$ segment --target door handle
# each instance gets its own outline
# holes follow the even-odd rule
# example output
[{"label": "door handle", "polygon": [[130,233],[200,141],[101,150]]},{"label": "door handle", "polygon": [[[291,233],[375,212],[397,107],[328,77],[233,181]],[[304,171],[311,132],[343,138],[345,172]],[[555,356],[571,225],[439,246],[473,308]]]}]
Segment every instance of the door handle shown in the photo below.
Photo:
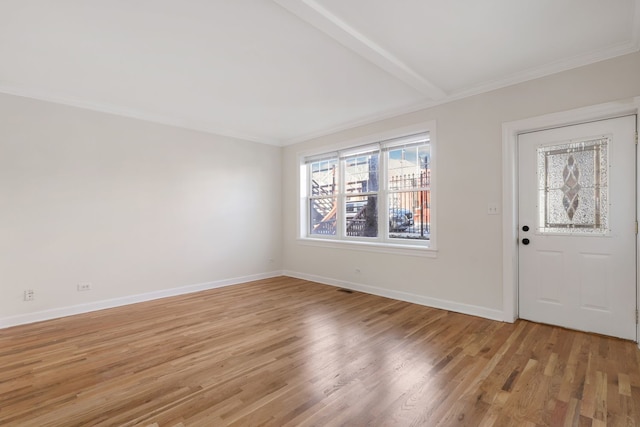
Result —
[{"label": "door handle", "polygon": [[522,239],[522,244],[524,245],[528,245],[530,242],[531,241],[527,238],[523,238],[525,239]]}]

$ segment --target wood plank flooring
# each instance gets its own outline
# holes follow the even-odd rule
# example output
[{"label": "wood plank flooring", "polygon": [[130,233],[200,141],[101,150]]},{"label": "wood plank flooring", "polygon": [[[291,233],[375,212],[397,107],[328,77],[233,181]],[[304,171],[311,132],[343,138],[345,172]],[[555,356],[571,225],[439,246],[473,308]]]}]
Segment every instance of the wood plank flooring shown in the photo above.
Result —
[{"label": "wood plank flooring", "polygon": [[263,426],[365,426],[640,426],[640,351],[634,343],[522,321],[509,324],[448,312],[356,292],[350,294],[329,286],[283,277],[0,330],[0,426]]}]

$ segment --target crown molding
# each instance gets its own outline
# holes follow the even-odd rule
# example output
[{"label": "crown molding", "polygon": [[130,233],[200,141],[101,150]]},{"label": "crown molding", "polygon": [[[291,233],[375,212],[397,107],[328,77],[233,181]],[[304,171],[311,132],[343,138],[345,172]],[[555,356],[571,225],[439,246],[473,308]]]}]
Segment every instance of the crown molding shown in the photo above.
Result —
[{"label": "crown molding", "polygon": [[323,129],[319,131],[305,134],[300,136],[282,141],[280,146],[288,146],[344,131],[362,126],[364,126],[378,122],[433,107],[448,101],[444,100],[443,102],[427,101],[414,104],[407,106],[394,109],[367,116],[359,119],[342,123],[333,127]]},{"label": "crown molding", "polygon": [[281,142],[275,139],[248,134],[198,121],[162,115],[140,110],[104,103],[92,102],[44,90],[29,88],[18,85],[0,82],[0,93],[17,96],[74,107],[89,110],[160,124],[225,137],[270,145],[280,146]]},{"label": "crown molding", "polygon": [[444,102],[448,102],[465,98],[521,83],[533,80],[588,65],[603,61],[628,54],[638,52],[640,49],[635,41],[630,41],[625,43],[614,45],[596,52],[589,53],[566,58],[510,75],[506,77],[483,83],[477,85],[469,88],[460,90],[452,93]]},{"label": "crown molding", "polygon": [[609,47],[598,52],[581,55],[553,62],[540,67],[536,67],[504,78],[495,80],[455,92],[442,99],[422,102],[401,108],[387,111],[356,120],[343,123],[337,126],[283,141],[282,146],[287,146],[307,141],[365,125],[438,106],[451,102],[490,92],[496,90],[566,71],[628,54],[637,53],[640,49],[635,42],[630,41],[626,43]]},{"label": "crown molding", "polygon": [[[181,118],[161,115],[145,111],[102,103],[91,102],[49,91],[31,88],[0,81],[0,93],[40,100],[129,118],[201,132],[219,136],[275,146],[288,146],[366,125],[423,110],[454,101],[462,99],[569,70],[640,51],[640,0],[636,0],[637,7],[635,12],[633,40],[623,44],[615,45],[597,52],[580,55],[554,62],[503,78],[484,83],[455,92],[435,100],[429,100],[363,117],[314,132],[283,140],[245,133],[207,123]],[[288,3],[295,0],[272,0],[278,3]]]}]

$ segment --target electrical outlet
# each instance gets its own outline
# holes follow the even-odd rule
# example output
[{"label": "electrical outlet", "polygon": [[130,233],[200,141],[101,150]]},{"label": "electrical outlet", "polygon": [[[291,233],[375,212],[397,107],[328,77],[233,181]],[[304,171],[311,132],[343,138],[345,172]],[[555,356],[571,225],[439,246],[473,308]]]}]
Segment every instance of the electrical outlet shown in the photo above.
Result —
[{"label": "electrical outlet", "polygon": [[34,299],[34,290],[30,289],[24,291],[24,301],[33,301]]},{"label": "electrical outlet", "polygon": [[91,282],[81,282],[77,284],[77,289],[79,292],[83,291],[87,291],[91,290],[91,286],[92,286]]}]

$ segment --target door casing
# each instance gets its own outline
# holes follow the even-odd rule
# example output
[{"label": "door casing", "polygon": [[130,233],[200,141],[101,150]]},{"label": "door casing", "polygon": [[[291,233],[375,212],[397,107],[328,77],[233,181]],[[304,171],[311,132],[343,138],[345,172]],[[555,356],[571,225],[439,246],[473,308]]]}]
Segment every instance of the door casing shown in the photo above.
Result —
[{"label": "door casing", "polygon": [[[514,322],[518,317],[518,256],[517,238],[518,232],[518,163],[517,148],[518,134],[523,133],[611,118],[632,114],[636,114],[637,121],[640,111],[640,96],[622,101],[602,104],[510,122],[502,123],[502,136],[503,220],[503,308],[504,322]],[[638,259],[636,259],[636,306],[640,308],[640,286],[638,282]],[[638,190],[640,182],[636,175],[636,216],[640,209],[640,201],[638,195]],[[636,325],[636,343],[640,340],[640,325]],[[640,165],[640,160],[636,149],[636,166]],[[640,252],[638,237],[636,236],[637,253]],[[636,123],[636,129],[640,128],[640,123]]]}]

